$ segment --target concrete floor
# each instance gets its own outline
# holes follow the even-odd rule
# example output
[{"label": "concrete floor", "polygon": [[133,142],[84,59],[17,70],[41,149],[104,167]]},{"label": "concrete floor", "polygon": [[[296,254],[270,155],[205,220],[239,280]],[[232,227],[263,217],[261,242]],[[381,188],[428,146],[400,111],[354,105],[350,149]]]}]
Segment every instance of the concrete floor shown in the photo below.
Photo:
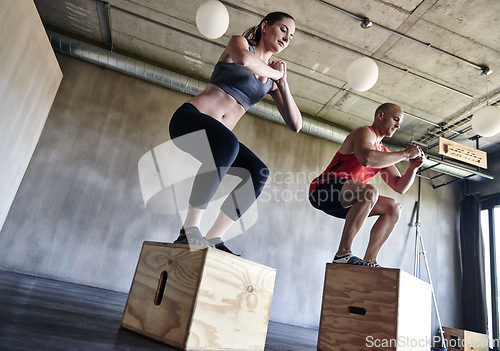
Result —
[{"label": "concrete floor", "polygon": [[[87,351],[122,350],[157,350],[166,351],[175,349],[120,327],[121,320],[127,297],[124,293],[60,281],[41,278],[0,270],[0,347],[1,351],[28,350],[72,351],[83,350]],[[316,350],[317,330],[297,327],[271,322],[269,326],[265,351],[307,351]]]}]

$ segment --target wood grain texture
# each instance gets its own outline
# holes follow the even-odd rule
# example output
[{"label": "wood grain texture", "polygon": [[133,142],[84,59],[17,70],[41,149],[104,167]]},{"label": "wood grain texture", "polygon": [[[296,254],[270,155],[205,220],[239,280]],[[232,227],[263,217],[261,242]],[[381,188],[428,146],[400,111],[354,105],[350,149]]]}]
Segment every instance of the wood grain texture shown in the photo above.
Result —
[{"label": "wood grain texture", "polygon": [[234,350],[264,350],[276,273],[274,269],[215,250],[209,249],[197,298],[187,345],[187,349],[192,350],[212,349],[217,350],[227,349]]},{"label": "wood grain texture", "polygon": [[[192,313],[195,298],[206,253],[206,249],[191,252],[186,245],[164,244],[149,242],[144,242],[134,278],[130,291],[122,322],[123,327],[168,344],[180,348],[184,347]],[[168,277],[162,302],[158,307],[154,302],[160,277],[163,271],[167,271]]]},{"label": "wood grain texture", "polygon": [[[369,346],[374,340],[395,340],[390,344],[383,345],[377,350],[397,350],[399,336],[404,337],[398,330],[400,321],[414,321],[415,316],[410,314],[402,314],[398,315],[398,311],[405,311],[400,302],[411,303],[399,297],[400,292],[408,293],[407,287],[401,291],[401,271],[397,269],[377,268],[331,264],[326,264],[326,270],[318,342],[318,350],[352,351],[357,350],[373,350]],[[412,277],[405,277],[405,284],[416,289],[416,295],[420,292],[418,288],[422,288],[421,281]],[[429,300],[420,301],[417,297],[417,301],[411,301],[412,311],[418,310],[419,303],[430,304]],[[427,321],[422,321],[430,334],[430,315]],[[410,278],[419,281],[413,285]]]},{"label": "wood grain texture", "polygon": [[[276,272],[275,269],[258,264],[212,248],[206,248],[191,252],[188,246],[184,245],[144,242],[122,320],[123,327],[175,347],[186,350],[264,350]],[[155,305],[155,298],[163,271],[168,276],[161,304]]]},{"label": "wood grain texture", "polygon": [[449,350],[460,351],[489,351],[488,341],[489,341],[488,335],[465,330],[453,328],[443,327],[443,330],[445,334],[446,344]]},{"label": "wood grain texture", "polygon": [[32,0],[1,1],[0,4],[0,106],[0,157],[2,164],[0,172],[0,230],[7,216],[35,150],[62,78],[62,73],[34,3]]}]

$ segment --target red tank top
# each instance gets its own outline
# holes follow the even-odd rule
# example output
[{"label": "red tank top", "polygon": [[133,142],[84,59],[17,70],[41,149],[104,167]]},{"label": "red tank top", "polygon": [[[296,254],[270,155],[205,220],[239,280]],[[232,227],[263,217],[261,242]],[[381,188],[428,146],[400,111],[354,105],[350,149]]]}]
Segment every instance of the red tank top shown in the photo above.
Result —
[{"label": "red tank top", "polygon": [[[328,166],[325,171],[312,181],[309,191],[310,193],[319,185],[331,179],[339,179],[343,178],[356,180],[364,183],[368,183],[380,172],[381,168],[376,168],[366,167],[360,164],[354,153],[350,154],[344,154],[337,152]],[[376,142],[374,145],[375,149],[384,152],[388,151],[381,142],[379,148]]]}]

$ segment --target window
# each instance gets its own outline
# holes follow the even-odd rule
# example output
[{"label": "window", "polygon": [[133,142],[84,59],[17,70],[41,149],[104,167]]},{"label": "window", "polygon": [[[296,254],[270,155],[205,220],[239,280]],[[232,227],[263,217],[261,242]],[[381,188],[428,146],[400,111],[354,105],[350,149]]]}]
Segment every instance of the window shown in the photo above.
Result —
[{"label": "window", "polygon": [[498,302],[500,298],[500,293],[498,287],[500,284],[500,194],[487,197],[481,199],[481,204],[482,208],[481,215],[481,223],[483,238],[485,246],[485,265],[487,305],[488,311],[488,325],[489,337],[493,342],[494,350],[499,351],[500,329]]}]

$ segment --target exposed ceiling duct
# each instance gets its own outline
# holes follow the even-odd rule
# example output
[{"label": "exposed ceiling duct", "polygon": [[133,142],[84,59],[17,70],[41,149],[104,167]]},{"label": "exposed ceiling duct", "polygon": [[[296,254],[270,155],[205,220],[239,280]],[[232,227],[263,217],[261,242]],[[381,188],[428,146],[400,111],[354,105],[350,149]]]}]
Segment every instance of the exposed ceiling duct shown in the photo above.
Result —
[{"label": "exposed ceiling duct", "polygon": [[[142,61],[122,55],[49,30],[47,32],[53,48],[61,53],[121,72],[134,77],[144,80],[193,96],[198,95],[205,88],[206,83],[200,81]],[[350,132],[308,117],[303,117],[303,123],[302,132],[335,142],[341,144]],[[249,112],[259,117],[279,123],[285,124],[275,105],[262,101],[248,109]]]},{"label": "exposed ceiling duct", "polygon": [[[136,59],[92,45],[49,30],[47,31],[51,44],[55,50],[67,55],[101,66],[144,80],[193,96],[198,94],[205,88],[206,83]],[[303,115],[303,125],[301,132],[341,144],[350,132],[345,130]],[[423,169],[430,169],[462,179],[480,180],[482,177],[492,179],[489,175],[445,162],[435,158],[433,160],[427,159],[423,165]],[[262,101],[250,108],[249,112],[259,117],[282,124],[284,123],[276,107],[272,104]],[[398,146],[390,148],[396,150]]]}]

